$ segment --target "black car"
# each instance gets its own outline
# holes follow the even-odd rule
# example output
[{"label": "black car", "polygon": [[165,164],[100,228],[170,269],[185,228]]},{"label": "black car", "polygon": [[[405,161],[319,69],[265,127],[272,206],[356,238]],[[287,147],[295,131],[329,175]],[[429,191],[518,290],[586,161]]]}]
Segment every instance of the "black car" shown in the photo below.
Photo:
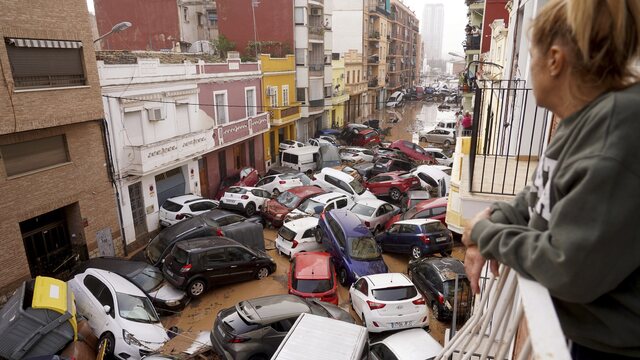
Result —
[{"label": "black car", "polygon": [[371,177],[372,177],[371,172],[374,166],[374,162],[363,162],[352,165],[352,166],[360,175],[363,179],[367,179]]},{"label": "black car", "polygon": [[264,177],[271,176],[271,175],[290,174],[298,174],[300,171],[296,169],[290,168],[292,167],[282,166],[273,166],[268,170]]},{"label": "black car", "polygon": [[[455,300],[453,295],[457,294],[457,317],[463,321],[469,318],[473,301],[473,295],[471,290],[469,281],[466,276],[463,263],[457,259],[451,258],[437,258],[433,257],[410,261],[408,268],[408,275],[420,292],[422,293],[432,310],[434,317],[441,321],[452,318]],[[455,283],[456,275],[458,278],[458,286],[456,291]]]},{"label": "black car", "polygon": [[180,289],[184,289],[192,297],[197,297],[201,295],[209,288],[219,285],[255,279],[263,279],[276,270],[276,262],[264,252],[249,248],[231,239],[223,237],[205,237],[183,241],[177,244],[166,258],[163,267],[163,272],[168,282]]},{"label": "black car", "polygon": [[227,211],[218,209],[215,209],[180,222],[162,230],[159,234],[150,241],[144,252],[146,260],[151,264],[157,267],[161,267],[163,259],[167,256],[177,242],[189,239],[208,236],[225,236],[257,249],[264,250],[264,244],[263,229],[262,225],[253,221],[254,219],[258,222],[262,218],[256,217],[247,219],[244,216]]},{"label": "black car", "polygon": [[166,281],[161,271],[155,267],[145,262],[129,260],[112,257],[99,257],[90,259],[82,263],[78,268],[77,273],[81,273],[90,268],[100,269],[113,272],[127,279],[140,288],[149,298],[156,309],[160,312],[171,313],[182,310],[187,304],[189,299],[183,291],[177,289]]},{"label": "black car", "polygon": [[371,176],[375,176],[379,174],[384,173],[396,171],[400,171],[407,172],[411,170],[414,166],[412,162],[409,162],[395,158],[382,157],[375,161],[374,165],[370,173]]}]

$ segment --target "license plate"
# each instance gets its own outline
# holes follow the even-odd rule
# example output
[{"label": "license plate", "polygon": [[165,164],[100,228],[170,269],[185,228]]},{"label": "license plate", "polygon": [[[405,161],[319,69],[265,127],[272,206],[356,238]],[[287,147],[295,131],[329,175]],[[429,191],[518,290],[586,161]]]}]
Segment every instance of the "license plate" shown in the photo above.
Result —
[{"label": "license plate", "polygon": [[226,201],[227,203],[231,204],[235,204],[238,202],[235,200],[230,199]]},{"label": "license plate", "polygon": [[392,322],[391,324],[391,328],[401,328],[406,327],[412,325],[413,322],[411,321],[405,321],[403,322]]},{"label": "license plate", "polygon": [[447,237],[438,237],[437,239],[436,237],[436,242],[440,242],[448,240],[447,239]]}]

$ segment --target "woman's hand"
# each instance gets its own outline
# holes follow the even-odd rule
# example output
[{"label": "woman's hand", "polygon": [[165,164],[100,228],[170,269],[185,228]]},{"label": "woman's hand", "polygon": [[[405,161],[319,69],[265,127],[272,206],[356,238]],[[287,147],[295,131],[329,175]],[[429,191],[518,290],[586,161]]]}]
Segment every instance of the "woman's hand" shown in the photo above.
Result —
[{"label": "woman's hand", "polygon": [[[476,244],[471,239],[471,233],[474,226],[480,221],[485,219],[489,219],[491,212],[490,208],[486,208],[469,221],[465,228],[462,238],[462,242],[466,247],[465,258],[464,263],[465,271],[472,287],[472,291],[476,294],[480,293],[479,281],[482,270],[486,262],[486,260],[481,254]],[[495,277],[499,275],[498,269],[499,264],[496,260],[490,260],[490,268]]]},{"label": "woman's hand", "polygon": [[478,213],[469,221],[465,227],[462,238],[462,242],[466,247],[475,246],[475,243],[471,241],[471,233],[474,226],[480,221],[485,219],[489,219],[491,214],[491,208],[487,208],[482,211]]}]

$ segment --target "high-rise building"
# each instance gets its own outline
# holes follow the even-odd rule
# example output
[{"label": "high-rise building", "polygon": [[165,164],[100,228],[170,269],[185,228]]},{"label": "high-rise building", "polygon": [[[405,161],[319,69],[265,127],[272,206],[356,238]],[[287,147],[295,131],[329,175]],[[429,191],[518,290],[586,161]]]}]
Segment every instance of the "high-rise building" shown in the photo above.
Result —
[{"label": "high-rise building", "polygon": [[432,67],[439,67],[443,56],[442,51],[444,24],[444,4],[427,4],[424,6],[422,26],[422,36],[424,43],[424,56],[427,60],[428,65]]},{"label": "high-rise building", "polygon": [[388,56],[388,70],[389,80],[386,85],[388,94],[400,89],[413,87],[419,82],[420,74],[418,74],[416,65],[419,61],[418,56],[419,27],[418,26],[419,22],[414,12],[400,0],[392,0],[389,18],[390,28],[390,38]]}]

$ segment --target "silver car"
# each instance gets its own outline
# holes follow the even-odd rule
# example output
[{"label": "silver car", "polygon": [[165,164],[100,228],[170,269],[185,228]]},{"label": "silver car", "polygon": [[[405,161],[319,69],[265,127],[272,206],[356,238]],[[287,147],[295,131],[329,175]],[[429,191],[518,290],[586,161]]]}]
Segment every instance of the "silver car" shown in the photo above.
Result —
[{"label": "silver car", "polygon": [[442,144],[446,147],[456,143],[456,139],[455,130],[451,129],[437,128],[420,135],[420,140],[425,141],[431,143]]},{"label": "silver car", "polygon": [[210,336],[213,349],[224,358],[229,360],[268,359],[273,355],[282,341],[301,313],[308,313],[353,323],[353,319],[349,313],[332,304],[311,299],[305,299],[292,295],[273,295],[242,301],[234,307],[221,310],[218,314]]}]

